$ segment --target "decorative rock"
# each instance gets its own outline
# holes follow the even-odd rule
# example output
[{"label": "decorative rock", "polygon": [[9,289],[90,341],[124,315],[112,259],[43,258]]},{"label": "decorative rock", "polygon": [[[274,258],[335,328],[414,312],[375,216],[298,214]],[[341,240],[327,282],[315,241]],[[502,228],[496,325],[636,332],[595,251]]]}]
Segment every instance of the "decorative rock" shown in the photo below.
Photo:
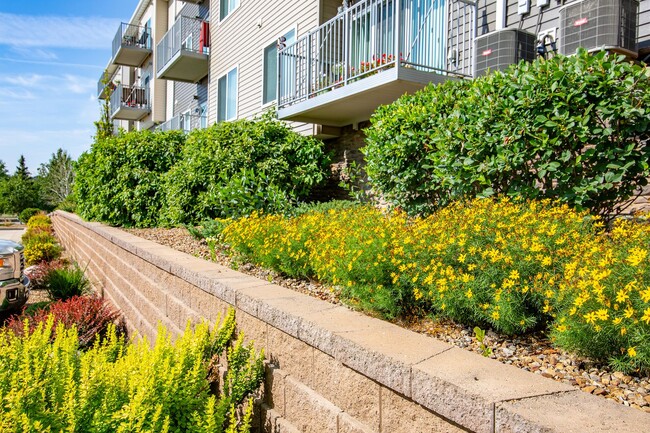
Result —
[{"label": "decorative rock", "polygon": [[594,386],[588,386],[583,388],[582,387],[582,391],[586,392],[591,394],[597,388]]}]

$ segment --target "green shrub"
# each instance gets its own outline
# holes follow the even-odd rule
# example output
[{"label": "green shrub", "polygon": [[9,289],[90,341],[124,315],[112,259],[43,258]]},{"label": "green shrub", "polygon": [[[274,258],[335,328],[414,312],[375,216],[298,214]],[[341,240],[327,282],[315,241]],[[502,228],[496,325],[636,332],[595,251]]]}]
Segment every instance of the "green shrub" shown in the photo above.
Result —
[{"label": "green shrub", "polygon": [[401,207],[411,214],[427,214],[458,199],[496,194],[529,198],[553,198],[600,215],[616,214],[621,208],[621,203],[646,184],[649,175],[650,146],[648,141],[650,126],[650,69],[602,53],[592,55],[582,51],[571,57],[557,56],[549,60],[541,59],[469,81],[448,81],[440,85],[431,85],[416,94],[404,96],[391,105],[380,107],[372,117],[371,126],[366,130],[367,146],[363,149],[367,162],[367,173],[372,187],[394,206]]},{"label": "green shrub", "polygon": [[160,212],[165,206],[163,186],[163,176],[177,160],[185,141],[185,134],[180,131],[158,132],[141,131],[125,133],[95,142],[89,151],[82,154],[78,161],[75,183],[75,195],[77,202],[77,211],[83,218],[102,221],[112,225],[144,227],[157,225]]},{"label": "green shrub", "polygon": [[[243,433],[251,431],[252,401],[249,397],[259,386],[263,377],[263,354],[257,354],[250,345],[244,345],[241,338],[234,340],[235,320],[231,310],[222,325],[211,330],[206,322],[193,328],[188,325],[183,335],[173,340],[164,328],[160,327],[154,347],[145,338],[127,345],[116,333],[114,327],[109,327],[106,337],[84,351],[80,350],[76,328],[65,328],[61,322],[53,333],[54,317],[38,325],[23,338],[7,330],[0,330],[0,351],[4,360],[0,364],[0,394],[4,398],[0,409],[1,429],[8,432],[39,431],[72,431],[81,433],[114,432],[134,432]],[[238,420],[238,410],[248,399],[247,408]],[[224,378],[219,370],[220,366],[228,366]]]},{"label": "green shrub", "polygon": [[27,223],[29,219],[33,216],[43,212],[39,209],[35,208],[26,208],[20,213],[19,218],[22,223]]},{"label": "green shrub", "polygon": [[167,225],[193,224],[206,219],[245,215],[254,210],[264,210],[270,212],[282,211],[288,208],[292,202],[308,195],[312,188],[325,180],[327,176],[327,159],[323,151],[323,143],[313,138],[301,136],[282,123],[265,116],[258,121],[242,120],[218,123],[207,129],[193,131],[188,135],[182,158],[170,171],[166,177],[166,206],[163,210],[163,220]]},{"label": "green shrub", "polygon": [[304,214],[313,212],[320,213],[325,213],[331,210],[340,211],[340,210],[351,209],[361,206],[360,202],[348,200],[334,200],[326,202],[301,203],[296,206],[287,213],[292,216],[299,216]]},{"label": "green shrub", "polygon": [[50,269],[48,273],[44,276],[42,283],[46,290],[50,299],[53,301],[66,300],[76,296],[82,296],[90,291],[90,283],[85,274],[85,270],[75,264],[70,267],[55,267]]}]

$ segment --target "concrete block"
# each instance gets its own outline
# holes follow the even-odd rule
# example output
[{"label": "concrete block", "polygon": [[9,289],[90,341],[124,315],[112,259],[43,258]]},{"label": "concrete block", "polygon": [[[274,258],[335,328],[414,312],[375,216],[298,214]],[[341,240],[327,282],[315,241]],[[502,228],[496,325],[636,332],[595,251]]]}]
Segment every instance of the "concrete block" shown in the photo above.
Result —
[{"label": "concrete block", "polygon": [[242,274],[240,278],[229,279],[226,284],[235,291],[236,295],[235,304],[237,308],[257,317],[259,316],[259,307],[265,300],[280,297],[295,297],[295,292],[289,290],[256,278],[247,276]]},{"label": "concrete block", "polygon": [[411,396],[411,366],[449,349],[448,345],[432,338],[417,334],[394,325],[388,325],[370,332],[366,330],[341,333],[336,335],[343,337],[335,340],[334,357],[343,363],[370,378],[407,396]]},{"label": "concrete block", "polygon": [[493,429],[494,404],[501,401],[572,390],[572,387],[514,367],[502,364],[463,349],[453,348],[412,367],[413,368],[412,387],[412,399],[433,411],[462,425],[470,430],[482,433],[491,433]]},{"label": "concrete block", "polygon": [[338,429],[338,416],[341,411],[330,402],[289,375],[285,381],[286,408],[285,419],[298,429],[301,433],[337,433]]},{"label": "concrete block", "polygon": [[[299,335],[300,339],[328,354],[333,356],[335,352],[336,341],[346,334],[355,331],[367,331],[394,326],[387,322],[375,319],[341,306],[335,306],[319,311],[311,311],[307,314],[302,315],[303,319],[300,324]],[[313,300],[317,303],[322,301]]]},{"label": "concrete block", "polygon": [[254,346],[257,351],[264,349],[266,354],[268,345],[268,324],[242,311],[236,311],[235,319],[237,326],[237,331],[244,333],[244,340],[246,343],[253,342]]},{"label": "concrete block", "polygon": [[370,428],[344,412],[339,413],[338,426],[338,433],[378,433],[378,430]]},{"label": "concrete block", "polygon": [[197,287],[193,287],[190,294],[190,307],[200,315],[213,324],[219,316],[223,317],[227,311],[230,305],[219,298]]},{"label": "concrete block", "polygon": [[387,388],[381,387],[381,433],[461,433],[466,431],[461,428],[403,396]]},{"label": "concrete block", "polygon": [[380,385],[346,366],[330,356],[315,349],[314,354],[314,373],[308,385],[315,391],[352,417],[363,423],[375,431],[379,431],[380,391]]},{"label": "concrete block", "polygon": [[288,374],[273,364],[267,363],[265,367],[266,368],[264,386],[264,390],[265,404],[276,412],[281,416],[285,415],[286,402],[285,397],[285,381]]},{"label": "concrete block", "polygon": [[495,422],[495,433],[502,433],[604,433],[608,432],[643,433],[650,431],[650,414],[609,401],[577,390],[573,391],[498,403],[496,407]]},{"label": "concrete block", "polygon": [[310,346],[299,340],[275,328],[268,326],[266,357],[274,364],[287,373],[297,379],[307,384],[313,374],[313,363],[314,349]]}]

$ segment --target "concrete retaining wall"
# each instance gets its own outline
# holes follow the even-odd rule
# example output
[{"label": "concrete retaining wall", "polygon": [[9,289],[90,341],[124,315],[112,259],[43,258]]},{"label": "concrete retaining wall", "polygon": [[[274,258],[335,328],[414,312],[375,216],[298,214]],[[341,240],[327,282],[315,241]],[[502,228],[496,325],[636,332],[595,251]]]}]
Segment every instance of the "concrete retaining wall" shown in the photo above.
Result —
[{"label": "concrete retaining wall", "polygon": [[239,329],[260,348],[264,348],[270,362],[265,385],[265,401],[260,407],[259,430],[272,433],[321,432],[343,433],[494,432],[646,432],[650,429],[650,415],[587,394],[568,386],[448,345],[433,339],[188,255],[101,224],[84,222],[74,215],[57,211],[52,218],[57,236],[76,260],[87,268],[94,285],[125,314],[130,330],[155,339],[157,323],[161,322],[175,333],[180,333],[188,320],[214,319],[229,307],[235,307]]}]

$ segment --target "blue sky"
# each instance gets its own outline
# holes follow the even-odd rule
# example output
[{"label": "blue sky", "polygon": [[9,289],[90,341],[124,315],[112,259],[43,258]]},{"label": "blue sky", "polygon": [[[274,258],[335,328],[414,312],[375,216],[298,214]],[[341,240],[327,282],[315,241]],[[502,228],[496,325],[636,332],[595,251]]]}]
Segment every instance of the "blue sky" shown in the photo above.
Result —
[{"label": "blue sky", "polygon": [[93,121],[99,117],[99,105],[96,97],[98,80],[110,57],[112,40],[121,21],[128,21],[137,4],[137,0],[88,0],[84,1],[50,0],[33,0],[11,1],[1,0],[0,5],[0,160],[4,161],[11,174],[15,169],[19,156],[24,153],[30,171],[35,175],[41,163],[46,163],[59,146],[66,150],[75,158],[90,147],[94,133]]}]

